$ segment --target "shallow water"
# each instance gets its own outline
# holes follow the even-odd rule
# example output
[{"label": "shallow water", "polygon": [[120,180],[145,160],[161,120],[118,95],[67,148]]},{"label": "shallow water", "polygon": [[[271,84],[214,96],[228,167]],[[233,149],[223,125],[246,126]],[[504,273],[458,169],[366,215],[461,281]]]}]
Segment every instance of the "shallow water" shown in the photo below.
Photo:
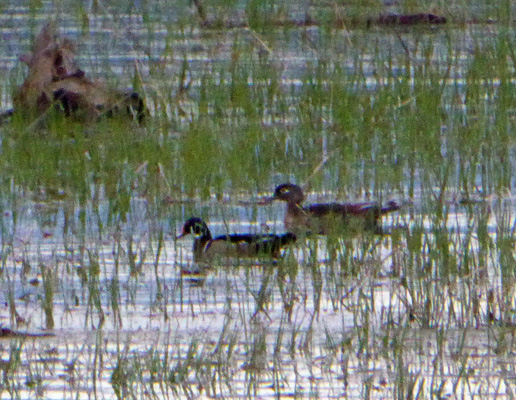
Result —
[{"label": "shallow water", "polygon": [[[145,198],[133,196],[126,221],[111,221],[108,198],[78,206],[73,200],[37,201],[33,192],[4,197],[1,243],[3,309],[0,323],[22,332],[43,332],[47,326],[45,279],[52,280],[53,338],[0,338],[2,398],[117,398],[128,398],[283,397],[306,398],[386,398],[415,396],[443,398],[510,398],[514,389],[513,336],[512,322],[498,320],[504,309],[514,307],[513,302],[489,298],[490,289],[499,294],[503,285],[497,246],[486,247],[476,228],[483,222],[491,243],[497,243],[503,219],[514,225],[510,194],[474,206],[474,214],[451,198],[447,216],[441,221],[452,258],[470,252],[478,267],[469,274],[423,274],[434,262],[432,244],[440,240],[435,217],[425,212],[423,194],[417,191],[413,199],[399,212],[383,220],[392,236],[302,241],[275,265],[269,262],[247,267],[217,266],[205,276],[183,275],[192,266],[191,239],[173,240],[184,220],[194,212],[207,216],[214,235],[235,232],[283,231],[284,204],[258,205],[262,194],[229,195],[224,201],[193,199],[188,205],[171,203],[166,217],[157,214]],[[88,32],[65,12],[59,24],[63,34],[80,39],[79,62],[92,75],[109,65],[109,72],[129,87],[128,74],[137,59],[144,77],[158,64],[162,74],[177,79],[185,54],[190,67],[193,93],[183,105],[197,115],[199,77],[208,69],[216,73],[229,65],[236,35],[252,41],[252,34],[247,30],[209,31],[176,26],[181,14],[149,24],[140,14],[121,13],[89,15]],[[23,75],[16,57],[29,49],[30,25],[37,31],[55,5],[44,1],[42,9],[32,18],[27,7],[7,8],[1,17],[0,70],[2,74],[2,109],[10,108],[10,79],[20,83]],[[289,102],[295,103],[297,90],[305,84],[310,62],[321,56],[317,44],[323,35],[319,28],[293,29],[278,35],[271,59],[281,67],[281,82],[290,92]],[[454,29],[431,28],[418,33],[423,40],[430,35],[436,44],[431,61],[440,69],[443,55],[439,43],[452,36],[465,64],[477,40],[497,34],[497,26],[473,25]],[[341,30],[329,56],[352,73],[354,53],[352,40],[373,41],[396,51],[404,46],[396,33],[375,29],[368,31]],[[370,55],[361,55],[371,91],[378,82]],[[414,226],[420,226],[421,254],[413,254],[409,248]],[[309,194],[309,201],[332,201],[340,195],[329,192]],[[450,74],[449,85],[464,85],[463,72],[459,67]],[[159,59],[170,36],[175,50],[171,58]],[[415,270],[422,278],[408,281],[399,270]],[[291,109],[282,123],[295,125],[299,118]],[[484,218],[482,209],[492,206],[493,212]],[[270,177],[272,190],[276,181],[286,177]],[[272,116],[263,125],[275,124]],[[443,138],[443,154],[449,148]],[[489,311],[495,315],[489,324]]]},{"label": "shallow water", "polygon": [[[373,398],[393,397],[400,389],[400,367],[422,392],[440,390],[443,396],[458,395],[503,398],[508,380],[514,373],[513,364],[503,356],[495,355],[500,339],[496,328],[478,324],[477,330],[461,317],[461,306],[453,296],[459,297],[460,284],[443,297],[447,299],[440,320],[421,330],[423,310],[408,310],[407,304],[417,304],[413,291],[392,275],[397,255],[393,249],[391,236],[353,239],[337,246],[339,252],[352,245],[353,258],[361,266],[357,276],[346,278],[345,262],[329,259],[326,240],[301,242],[298,247],[288,250],[284,261],[248,267],[216,267],[205,276],[182,275],[181,271],[192,266],[191,239],[176,241],[168,233],[157,263],[155,259],[158,246],[142,217],[127,231],[97,240],[90,237],[86,240],[99,265],[98,275],[90,275],[93,266],[88,254],[79,254],[73,238],[65,248],[60,236],[48,233],[62,231],[62,220],[58,217],[54,226],[45,227],[46,235],[34,220],[31,207],[27,206],[15,235],[11,254],[5,254],[3,275],[15,300],[19,331],[42,332],[47,320],[43,307],[45,295],[41,267],[53,269],[56,282],[53,298],[54,338],[1,339],[3,361],[9,360],[16,348],[21,349],[20,362],[11,378],[5,380],[3,397],[46,398],[90,397],[93,391],[102,398],[114,398],[113,374],[123,367],[124,384],[117,388],[129,396],[175,396],[255,397],[266,398],[279,396],[338,398],[364,398],[366,391]],[[387,229],[404,225],[404,211],[384,220]],[[281,228],[282,204],[272,207],[273,225]],[[248,231],[250,225],[230,222],[229,231]],[[451,317],[456,328],[443,330],[438,326]],[[460,223],[465,216],[449,214],[450,225]],[[137,272],[132,273],[128,252],[131,245]],[[224,233],[225,227],[215,221],[211,225],[214,233]],[[9,327],[7,301],[1,323]],[[390,359],[395,346],[402,347],[397,360]],[[488,306],[484,297],[479,305],[484,313]],[[170,381],[173,371],[179,381]],[[389,338],[387,348],[380,343]],[[135,210],[145,205],[134,203]],[[259,296],[266,296],[263,305]]]}]

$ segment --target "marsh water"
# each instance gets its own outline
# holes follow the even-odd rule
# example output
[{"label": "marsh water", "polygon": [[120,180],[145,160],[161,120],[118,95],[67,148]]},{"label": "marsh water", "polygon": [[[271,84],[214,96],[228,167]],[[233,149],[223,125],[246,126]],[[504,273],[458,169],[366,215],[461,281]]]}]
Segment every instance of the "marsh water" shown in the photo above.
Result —
[{"label": "marsh water", "polygon": [[[136,2],[109,5],[98,2],[32,2],[2,5],[0,56],[2,110],[10,109],[13,89],[23,82],[24,68],[17,57],[30,50],[31,39],[51,16],[57,19],[60,34],[77,40],[77,62],[89,75],[126,88],[134,84],[144,95],[152,117],[146,126],[53,124],[43,133],[15,122],[2,125],[0,170],[2,326],[20,334],[0,339],[1,398],[475,398],[513,398],[515,388],[514,245],[513,169],[514,165],[514,33],[509,23],[511,5],[463,11],[461,2],[442,7],[450,21],[446,26],[393,27],[320,23],[307,26],[278,24],[286,17],[295,20],[310,9],[320,22],[345,12],[342,7],[260,3],[208,5],[208,12],[224,20],[247,19],[248,27],[200,28],[194,6],[178,3],[174,11],[165,3]],[[204,274],[195,274],[191,238],[175,239],[185,219],[202,215],[213,233],[283,232],[284,203],[263,204],[277,184],[293,180],[309,188],[306,202],[395,200],[404,206],[382,220],[386,235],[302,238],[278,260],[233,260],[230,265],[216,265]],[[401,9],[400,3],[378,8],[350,8],[363,17]]]}]

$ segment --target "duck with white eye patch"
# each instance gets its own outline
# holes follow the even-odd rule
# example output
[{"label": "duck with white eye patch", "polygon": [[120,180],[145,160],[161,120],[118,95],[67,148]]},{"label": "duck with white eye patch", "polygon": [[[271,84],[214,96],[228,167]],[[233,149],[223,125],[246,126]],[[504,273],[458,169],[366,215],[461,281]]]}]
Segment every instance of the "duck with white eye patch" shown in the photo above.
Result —
[{"label": "duck with white eye patch", "polygon": [[367,232],[377,234],[384,234],[380,221],[381,216],[400,209],[400,205],[393,201],[384,206],[375,202],[353,203],[329,203],[302,205],[305,196],[301,187],[291,183],[285,183],[276,187],[274,194],[268,201],[281,200],[287,203],[286,213],[284,219],[285,228],[289,231],[299,234],[319,234],[326,235],[332,233],[352,233]]},{"label": "duck with white eye patch", "polygon": [[194,217],[187,220],[184,224],[180,235],[176,239],[182,238],[190,234],[194,236],[193,250],[194,262],[213,262],[219,260],[266,257],[267,258],[276,259],[281,257],[281,249],[286,246],[295,243],[297,239],[296,235],[292,233],[278,234],[233,234],[221,235],[213,238],[207,224],[200,218]]}]

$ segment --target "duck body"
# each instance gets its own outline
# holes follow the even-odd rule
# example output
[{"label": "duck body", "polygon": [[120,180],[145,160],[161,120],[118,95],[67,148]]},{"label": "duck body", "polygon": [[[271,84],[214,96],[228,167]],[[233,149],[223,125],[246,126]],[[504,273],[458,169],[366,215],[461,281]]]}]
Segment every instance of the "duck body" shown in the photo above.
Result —
[{"label": "duck body", "polygon": [[202,219],[193,217],[187,220],[183,226],[182,232],[177,238],[181,238],[189,234],[194,234],[194,240],[193,249],[194,261],[213,261],[217,259],[240,258],[254,258],[262,256],[276,258],[281,257],[281,248],[295,242],[297,238],[295,234],[289,233],[279,235],[275,234],[235,234],[221,235],[213,238],[209,229],[206,224]]},{"label": "duck body", "polygon": [[301,188],[297,184],[285,183],[277,187],[271,200],[281,200],[287,202],[287,208],[284,221],[286,230],[298,233],[329,234],[334,233],[355,233],[359,231],[366,231],[378,234],[383,234],[380,222],[380,217],[390,212],[398,210],[400,206],[394,202],[388,203],[385,207],[378,203],[371,202],[357,203],[331,203],[313,204],[306,206],[302,205],[305,197]]}]

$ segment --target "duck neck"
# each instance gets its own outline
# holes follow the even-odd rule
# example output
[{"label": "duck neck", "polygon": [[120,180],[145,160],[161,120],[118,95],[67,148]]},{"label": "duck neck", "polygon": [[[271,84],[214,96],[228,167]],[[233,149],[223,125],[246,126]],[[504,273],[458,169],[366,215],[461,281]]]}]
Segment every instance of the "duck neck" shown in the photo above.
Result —
[{"label": "duck neck", "polygon": [[201,259],[206,247],[212,240],[212,236],[209,230],[207,229],[206,229],[201,236],[196,237],[194,240],[193,250],[194,260],[198,260]]},{"label": "duck neck", "polygon": [[293,216],[305,215],[304,214],[303,209],[300,203],[293,201],[288,201],[287,204],[287,213]]}]

